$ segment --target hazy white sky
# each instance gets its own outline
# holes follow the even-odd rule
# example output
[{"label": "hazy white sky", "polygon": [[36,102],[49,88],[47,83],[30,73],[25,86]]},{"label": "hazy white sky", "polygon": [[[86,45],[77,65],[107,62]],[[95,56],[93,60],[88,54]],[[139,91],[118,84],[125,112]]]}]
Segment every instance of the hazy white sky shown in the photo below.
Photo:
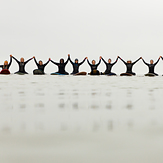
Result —
[{"label": "hazy white sky", "polygon": [[[119,55],[126,60],[129,59],[134,60],[141,56],[148,62],[152,57],[155,61],[160,55],[163,55],[163,1],[161,0],[107,0],[81,0],[83,1],[74,0],[12,0],[0,1],[0,63],[2,64],[4,60],[9,59],[9,54],[13,54],[18,59],[23,56],[27,59],[33,56],[43,60],[45,62],[50,56],[54,61],[58,61],[62,57],[67,59],[67,54],[70,53],[73,60],[78,57],[81,61],[84,57],[88,56],[90,60],[95,59],[97,60],[101,54],[105,59],[112,58],[114,61],[118,54]],[[141,62],[135,65],[134,70],[137,73],[147,73],[147,67]],[[120,60],[117,65],[113,68],[114,72],[120,73],[125,71],[125,67]],[[26,70],[31,73],[36,67],[33,61],[32,61],[27,65]],[[50,63],[46,69],[47,72],[53,72],[57,71],[57,67],[51,63]],[[161,61],[155,70],[159,73],[163,74],[163,62]],[[88,71],[90,70],[89,66],[86,63],[79,69]],[[12,72],[17,70],[17,65],[14,61],[11,70]],[[102,63],[99,67],[100,71],[104,71],[106,66]],[[72,67],[69,63],[66,69],[68,72],[72,72]]]}]

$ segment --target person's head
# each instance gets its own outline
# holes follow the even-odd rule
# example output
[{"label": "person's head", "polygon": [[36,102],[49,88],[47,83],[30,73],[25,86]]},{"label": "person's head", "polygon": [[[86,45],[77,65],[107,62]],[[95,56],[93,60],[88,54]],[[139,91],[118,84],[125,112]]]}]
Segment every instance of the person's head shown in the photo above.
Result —
[{"label": "person's head", "polygon": [[94,60],[92,60],[92,64],[95,65],[96,63],[96,61]]},{"label": "person's head", "polygon": [[43,65],[43,63],[40,59],[39,64],[39,65]]},{"label": "person's head", "polygon": [[75,63],[78,63],[78,59],[75,59]]},{"label": "person's head", "polygon": [[150,60],[150,64],[153,64],[155,62],[152,60]]},{"label": "person's head", "polygon": [[109,63],[111,63],[111,59],[109,57],[108,62]]},{"label": "person's head", "polygon": [[131,64],[132,62],[133,61],[129,60],[128,59],[127,64]]},{"label": "person's head", "polygon": [[4,64],[6,67],[8,65],[8,61],[5,61]]},{"label": "person's head", "polygon": [[20,62],[24,62],[24,58],[20,58]]},{"label": "person's head", "polygon": [[64,59],[60,59],[60,63],[64,63]]}]

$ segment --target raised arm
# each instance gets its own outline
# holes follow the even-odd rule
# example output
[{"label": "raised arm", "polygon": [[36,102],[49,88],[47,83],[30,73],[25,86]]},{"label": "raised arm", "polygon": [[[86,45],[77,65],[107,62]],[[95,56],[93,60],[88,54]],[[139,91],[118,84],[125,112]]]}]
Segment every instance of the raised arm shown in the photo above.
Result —
[{"label": "raised arm", "polygon": [[145,62],[143,58],[142,59],[145,65],[146,63],[147,67],[149,64]]},{"label": "raised arm", "polygon": [[67,65],[67,64],[70,59],[70,55],[68,55],[68,57],[67,61],[63,64]]},{"label": "raised arm", "polygon": [[33,57],[35,62],[37,66],[39,65],[35,57]]},{"label": "raised arm", "polygon": [[53,64],[58,65],[60,64],[55,62],[51,60],[50,60]]},{"label": "raised arm", "polygon": [[19,65],[20,62],[13,56],[12,57]]},{"label": "raised arm", "polygon": [[70,56],[71,55],[68,55],[70,62],[72,65],[74,64],[71,59]]},{"label": "raised arm", "polygon": [[116,61],[112,63],[112,65],[116,64],[118,60],[118,56],[116,60]]},{"label": "raised arm", "polygon": [[141,58],[140,56],[140,58],[136,60],[136,61],[132,63],[133,65],[137,63]]},{"label": "raised arm", "polygon": [[29,59],[25,62],[24,63],[26,64],[34,58],[31,58]]},{"label": "raised arm", "polygon": [[87,57],[87,61],[90,66],[91,66],[91,64],[88,59]]},{"label": "raised arm", "polygon": [[49,63],[51,59],[49,57],[49,60],[43,65],[45,66]]},{"label": "raised arm", "polygon": [[160,56],[157,61],[157,62],[153,64],[156,65],[157,65],[161,57],[162,56]]},{"label": "raised arm", "polygon": [[123,59],[119,57],[120,60],[126,65],[127,64]]},{"label": "raised arm", "polygon": [[78,64],[81,65],[84,63],[87,58],[88,57],[84,58],[84,60],[83,61]]},{"label": "raised arm", "polygon": [[101,57],[102,61],[106,64],[108,63]]},{"label": "raised arm", "polygon": [[102,58],[101,56],[97,65],[98,66],[99,66],[101,62],[101,58]]},{"label": "raised arm", "polygon": [[10,61],[8,65],[8,67],[10,67],[12,63],[12,55],[10,55]]}]

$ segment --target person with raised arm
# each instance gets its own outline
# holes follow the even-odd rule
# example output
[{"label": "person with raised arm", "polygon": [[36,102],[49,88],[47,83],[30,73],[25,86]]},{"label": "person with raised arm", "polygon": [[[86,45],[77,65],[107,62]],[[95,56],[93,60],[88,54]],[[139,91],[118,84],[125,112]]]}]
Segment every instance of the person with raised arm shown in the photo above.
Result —
[{"label": "person with raised arm", "polygon": [[155,63],[154,62],[151,58],[150,63],[146,63],[142,57],[142,59],[145,65],[146,64],[148,66],[149,70],[148,74],[146,74],[147,77],[149,75],[150,77],[150,73],[152,76],[152,74],[158,76],[158,74],[156,74],[154,70],[156,65],[157,65],[160,59],[161,58],[163,57],[161,55]]},{"label": "person with raised arm", "polygon": [[142,60],[142,57],[141,57],[134,62],[133,62],[130,60],[129,59],[126,63],[122,58],[119,57],[120,60],[125,64],[127,69],[126,72],[127,73],[122,73],[121,76],[124,76],[125,74],[128,75],[136,75],[136,73],[132,72],[133,65],[137,63],[141,58]]},{"label": "person with raised arm", "polygon": [[90,71],[89,75],[100,75],[100,73],[97,69],[101,62],[101,57],[102,59],[101,55],[98,63],[97,65],[95,60],[92,60],[92,65],[89,61],[87,57],[87,61],[91,69],[91,73]]},{"label": "person with raised arm", "polygon": [[102,73],[100,74],[107,75],[116,75],[116,74],[111,72],[113,66],[117,63],[118,59],[119,56],[118,56],[115,62],[111,63],[111,59],[109,58],[107,63],[103,58],[104,57],[101,58],[104,63],[105,63],[106,67],[106,69],[104,73]]},{"label": "person with raised arm", "polygon": [[66,62],[65,63],[63,58],[61,58],[59,63],[55,62],[51,60],[50,61],[54,64],[58,66],[58,72],[54,73],[51,73],[51,75],[69,75],[69,73],[65,71],[65,68],[67,64],[70,59],[70,55],[68,55],[68,58]]},{"label": "person with raised arm", "polygon": [[10,74],[9,68],[10,68],[12,61],[12,55],[10,55],[10,60],[9,64],[7,60],[3,62],[5,63],[2,65],[0,65],[0,68],[2,68],[2,72],[1,70],[0,74]]},{"label": "person with raised arm", "polygon": [[[73,72],[70,74],[75,75],[85,75],[88,73],[84,72],[80,72],[79,74],[79,67],[84,63],[87,58],[86,56],[83,61],[79,63],[77,58],[76,60],[75,58],[75,62],[72,61],[70,57],[69,59],[70,59],[70,63],[72,64],[73,68]],[[68,55],[70,56],[70,54]]]},{"label": "person with raised arm", "polygon": [[40,60],[38,63],[37,61],[35,57],[36,56],[33,57],[36,64],[38,68],[39,69],[35,69],[33,72],[34,75],[44,75],[45,74],[44,70],[45,68],[48,64],[51,59],[49,57],[49,59],[44,65],[43,62]]},{"label": "person with raised arm", "polygon": [[19,67],[19,71],[17,72],[15,72],[15,74],[24,75],[25,74],[29,74],[25,71],[25,67],[27,63],[33,59],[34,58],[31,58],[26,61],[24,61],[24,58],[20,58],[20,61],[19,61],[14,57],[12,56],[13,59],[17,62]]}]

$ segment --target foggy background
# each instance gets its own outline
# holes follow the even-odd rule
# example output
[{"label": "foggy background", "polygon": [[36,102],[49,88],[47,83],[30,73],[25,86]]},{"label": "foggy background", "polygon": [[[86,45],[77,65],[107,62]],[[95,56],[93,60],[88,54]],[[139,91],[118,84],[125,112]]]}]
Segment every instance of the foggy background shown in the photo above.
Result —
[{"label": "foggy background", "polygon": [[[82,61],[87,55],[90,60],[95,59],[97,62],[102,55],[104,59],[112,58],[113,62],[119,54],[124,60],[130,59],[134,61],[141,56],[148,62],[152,58],[156,61],[160,55],[163,55],[163,20],[163,1],[159,0],[151,1],[153,0],[122,0],[124,1],[118,0],[111,1],[105,0],[84,0],[80,1],[74,0],[54,0],[56,1],[48,0],[8,0],[0,2],[0,64],[3,64],[4,60],[9,60],[9,55],[11,54],[17,58],[23,57],[27,60],[35,55],[37,60],[42,59],[45,63],[49,57],[56,62],[62,57],[67,60],[67,54],[71,54],[72,59],[78,58]],[[147,66],[140,61],[139,63],[135,65],[133,71],[140,75],[148,72]],[[120,61],[117,62],[119,63],[114,66],[112,71],[118,74],[126,71],[124,64]],[[57,71],[57,67],[50,62],[45,71],[48,73]],[[31,61],[26,68],[27,72],[32,73],[32,70],[36,68],[34,61]],[[160,62],[156,68],[156,72],[163,75],[163,64],[161,59]],[[80,71],[85,71],[89,72],[90,68],[86,62],[80,67]],[[14,61],[9,71],[14,72],[18,70],[17,63]],[[101,72],[105,71],[105,65],[103,63],[98,67]],[[72,65],[69,63],[66,68],[69,73],[72,72]]]}]

